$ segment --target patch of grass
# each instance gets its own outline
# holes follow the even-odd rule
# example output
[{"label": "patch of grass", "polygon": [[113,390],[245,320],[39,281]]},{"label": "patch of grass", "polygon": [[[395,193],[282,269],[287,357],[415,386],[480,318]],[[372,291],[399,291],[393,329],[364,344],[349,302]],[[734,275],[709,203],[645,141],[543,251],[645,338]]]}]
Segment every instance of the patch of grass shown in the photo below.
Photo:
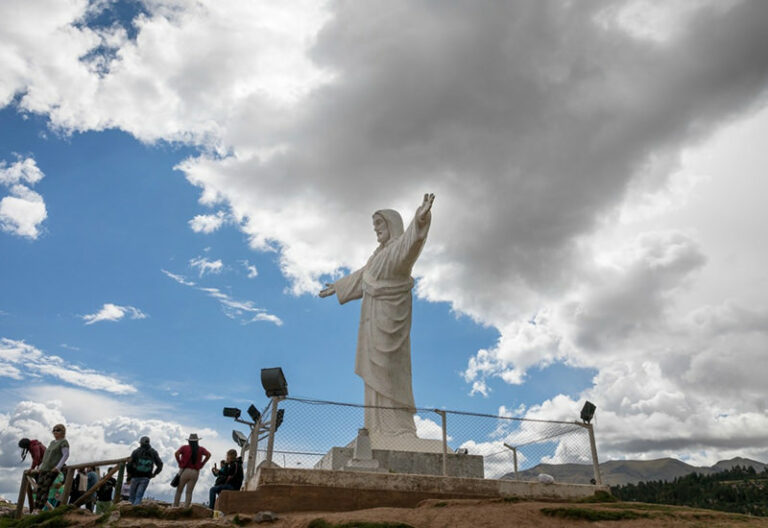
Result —
[{"label": "patch of grass", "polygon": [[543,508],[539,511],[545,515],[564,519],[575,520],[583,520],[592,522],[601,521],[626,520],[630,520],[642,518],[648,518],[651,516],[646,513],[641,513],[629,510],[600,510],[580,508]]},{"label": "patch of grass", "polygon": [[106,523],[109,519],[112,513],[116,508],[115,504],[113,502],[99,517],[96,521],[96,523],[100,525]]},{"label": "patch of grass", "polygon": [[575,501],[579,503],[597,503],[618,502],[618,499],[609,493],[603,490],[598,490],[591,496],[581,498]]},{"label": "patch of grass", "polygon": [[64,506],[53,510],[45,511],[35,515],[28,515],[20,519],[14,519],[6,518],[0,519],[0,528],[28,528],[32,527],[47,528],[62,528],[70,525],[70,522],[63,518],[63,515],[75,509],[70,506]]},{"label": "patch of grass", "polygon": [[502,501],[506,503],[514,503],[523,502],[524,500],[523,498],[515,496],[507,496],[502,498]]},{"label": "patch of grass", "polygon": [[243,526],[250,523],[251,519],[246,517],[245,518],[241,518],[237,513],[232,520],[233,523],[238,526]]},{"label": "patch of grass", "polygon": [[446,502],[438,502],[434,504],[433,507],[438,508],[447,506],[449,504]]},{"label": "patch of grass", "polygon": [[318,518],[313,520],[309,523],[308,528],[415,528],[410,525],[403,523],[373,522],[352,522],[337,524],[332,524],[321,518]]},{"label": "patch of grass", "polygon": [[678,506],[644,503],[633,503],[619,502],[611,505],[611,508],[618,509],[626,509],[658,512],[673,513],[683,510],[683,507]]}]

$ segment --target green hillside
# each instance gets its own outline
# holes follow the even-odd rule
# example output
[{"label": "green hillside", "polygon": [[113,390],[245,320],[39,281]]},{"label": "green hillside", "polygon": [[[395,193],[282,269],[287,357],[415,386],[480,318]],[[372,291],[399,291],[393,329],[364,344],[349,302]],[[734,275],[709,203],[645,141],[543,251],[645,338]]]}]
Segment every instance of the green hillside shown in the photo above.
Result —
[{"label": "green hillside", "polygon": [[[767,466],[761,462],[744,458],[738,457],[728,460],[720,461],[709,467],[693,466],[673,458],[666,458],[651,460],[619,460],[600,463],[600,470],[603,483],[610,486],[615,486],[644,481],[671,481],[677,478],[693,473],[708,475],[731,469],[737,466],[746,467],[753,467],[757,473],[764,471]],[[532,468],[520,472],[518,477],[522,480],[533,480],[541,473],[552,475],[556,481],[562,482],[588,484],[594,477],[593,465],[584,464],[540,464]],[[509,473],[501,478],[510,479],[515,479],[514,473]]]},{"label": "green hillside", "polygon": [[668,481],[655,481],[632,483],[611,488],[612,494],[621,500],[687,506],[768,517],[768,469],[764,468],[762,472],[757,472],[754,467],[735,465],[731,469],[707,475],[699,473],[694,473]]}]

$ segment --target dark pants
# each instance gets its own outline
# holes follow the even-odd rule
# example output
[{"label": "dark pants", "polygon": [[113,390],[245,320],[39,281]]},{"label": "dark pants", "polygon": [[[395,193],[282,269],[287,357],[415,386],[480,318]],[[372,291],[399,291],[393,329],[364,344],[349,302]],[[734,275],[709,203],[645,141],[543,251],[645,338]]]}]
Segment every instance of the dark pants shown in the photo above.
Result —
[{"label": "dark pants", "polygon": [[214,507],[217,495],[222,491],[227,490],[234,490],[235,488],[230,484],[224,484],[220,485],[217,485],[210,488],[209,497],[209,507],[214,510]]},{"label": "dark pants", "polygon": [[58,474],[57,472],[49,471],[41,471],[37,477],[37,485],[35,505],[35,509],[41,510],[46,504],[51,485],[52,485]]}]

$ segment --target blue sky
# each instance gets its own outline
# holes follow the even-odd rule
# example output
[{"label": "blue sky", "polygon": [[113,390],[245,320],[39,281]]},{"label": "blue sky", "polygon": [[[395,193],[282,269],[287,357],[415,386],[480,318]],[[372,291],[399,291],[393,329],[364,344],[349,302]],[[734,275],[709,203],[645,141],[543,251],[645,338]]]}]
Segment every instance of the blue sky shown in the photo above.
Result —
[{"label": "blue sky", "polygon": [[[282,365],[293,396],[360,403],[363,385],[353,372],[359,302],[345,305],[315,295],[323,283],[363,264],[376,245],[369,215],[379,208],[397,208],[408,220],[425,192],[436,193],[432,230],[414,274],[413,381],[417,406],[572,420],[585,399],[596,402],[601,458],[676,456],[702,464],[737,455],[768,459],[766,405],[760,376],[768,343],[764,192],[762,139],[768,131],[764,34],[751,26],[766,15],[762,2],[692,2],[664,8],[635,1],[596,3],[578,11],[558,2],[437,10],[427,3],[347,4],[295,1],[275,6],[257,2],[47,2],[7,2],[0,11],[0,51],[7,65],[0,77],[0,427],[0,495],[13,495],[19,466],[16,442],[20,435],[46,436],[55,420],[66,421],[81,452],[117,455],[150,433],[166,458],[189,431],[203,432],[215,449],[229,448],[231,423],[220,415],[222,405],[264,404],[258,370]],[[489,453],[499,441],[478,437]]]}]

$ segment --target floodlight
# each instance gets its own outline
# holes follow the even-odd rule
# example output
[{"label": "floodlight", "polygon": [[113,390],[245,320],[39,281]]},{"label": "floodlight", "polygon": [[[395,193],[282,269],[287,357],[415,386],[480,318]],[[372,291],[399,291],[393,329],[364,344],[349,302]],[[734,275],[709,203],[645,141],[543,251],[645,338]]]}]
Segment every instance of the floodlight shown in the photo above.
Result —
[{"label": "floodlight", "polygon": [[254,423],[258,423],[261,416],[261,414],[259,410],[252,404],[251,404],[247,410],[247,412],[254,422]]},{"label": "floodlight", "polygon": [[457,448],[454,452],[458,455],[467,455],[468,453],[468,449],[466,448]]},{"label": "floodlight", "polygon": [[279,409],[277,412],[275,426],[275,431],[277,430],[282,423],[284,419],[284,417],[285,409]]},{"label": "floodlight", "polygon": [[248,439],[243,433],[237,430],[232,430],[232,437],[236,444],[240,447],[246,449],[249,447]]},{"label": "floodlight", "polygon": [[282,370],[279,366],[274,368],[269,368],[261,369],[261,381],[267,397],[284,397],[288,395],[287,383]]},{"label": "floodlight", "polygon": [[589,424],[593,417],[596,409],[595,405],[589,401],[586,401],[581,411],[580,416],[583,422]]},{"label": "floodlight", "polygon": [[225,407],[223,410],[223,416],[228,417],[235,418],[239,418],[241,414],[241,410],[239,408]]}]

